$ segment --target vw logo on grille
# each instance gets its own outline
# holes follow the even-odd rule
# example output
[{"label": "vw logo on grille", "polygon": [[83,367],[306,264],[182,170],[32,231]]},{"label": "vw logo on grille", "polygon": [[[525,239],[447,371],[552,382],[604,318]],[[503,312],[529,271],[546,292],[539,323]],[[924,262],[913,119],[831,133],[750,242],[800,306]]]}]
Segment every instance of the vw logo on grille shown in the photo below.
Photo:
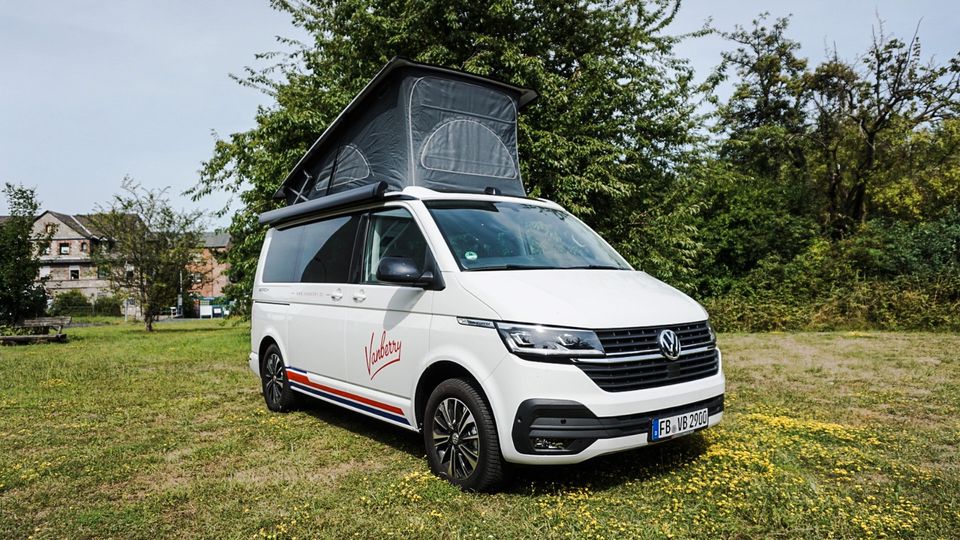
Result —
[{"label": "vw logo on grille", "polygon": [[658,336],[658,343],[661,353],[669,360],[676,360],[681,355],[681,345],[680,340],[676,333],[669,329],[663,329]]}]

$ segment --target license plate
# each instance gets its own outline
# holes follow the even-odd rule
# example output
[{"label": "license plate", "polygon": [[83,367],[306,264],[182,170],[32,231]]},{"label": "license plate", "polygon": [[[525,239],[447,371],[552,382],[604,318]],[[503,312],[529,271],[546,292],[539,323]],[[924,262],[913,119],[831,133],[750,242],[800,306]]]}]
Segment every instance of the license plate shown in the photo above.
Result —
[{"label": "license plate", "polygon": [[709,419],[708,409],[704,408],[699,410],[662,418],[654,418],[652,423],[651,440],[654,441],[661,440],[688,433],[708,425]]}]

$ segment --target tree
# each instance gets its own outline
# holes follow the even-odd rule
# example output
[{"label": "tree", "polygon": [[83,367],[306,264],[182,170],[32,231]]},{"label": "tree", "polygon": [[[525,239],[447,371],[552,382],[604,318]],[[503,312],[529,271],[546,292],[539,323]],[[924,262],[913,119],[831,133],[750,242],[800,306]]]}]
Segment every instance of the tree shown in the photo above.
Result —
[{"label": "tree", "polygon": [[758,175],[770,177],[778,174],[785,163],[802,167],[804,157],[801,144],[807,125],[807,109],[811,99],[803,83],[808,61],[798,56],[800,44],[786,37],[789,19],[780,17],[767,26],[767,13],[752,21],[750,30],[737,25],[734,31],[721,34],[737,46],[735,50],[722,52],[721,74],[732,68],[739,79],[732,97],[718,109],[719,131],[727,136],[720,149],[721,157]]},{"label": "tree", "polygon": [[128,177],[122,181],[122,193],[114,196],[111,205],[90,217],[98,232],[106,239],[90,254],[98,269],[106,273],[113,289],[119,295],[134,298],[141,308],[146,330],[151,332],[156,315],[175,303],[181,287],[181,277],[189,275],[188,270],[193,264],[198,253],[203,230],[202,213],[198,211],[184,212],[173,210],[166,196],[166,190],[147,190]]},{"label": "tree", "polygon": [[[888,184],[913,175],[926,165],[916,159],[918,147],[910,142],[922,143],[929,137],[917,136],[929,131],[942,136],[940,150],[956,150],[949,141],[951,123],[960,117],[960,54],[943,64],[923,61],[920,40],[915,34],[907,43],[887,34],[881,22],[867,52],[853,63],[841,59],[837,52],[810,71],[805,60],[796,56],[800,45],[786,37],[788,19],[778,19],[770,26],[762,15],[749,31],[740,27],[724,35],[738,47],[723,54],[723,69],[733,66],[740,81],[728,102],[719,108],[720,126],[726,137],[720,145],[720,157],[744,173],[757,176],[807,207],[790,207],[796,214],[811,210],[834,240],[849,234],[866,221],[875,198],[886,190]],[[950,156],[940,153],[938,160],[950,162]],[[937,144],[925,146],[937,154]]]},{"label": "tree", "polygon": [[42,246],[50,244],[50,233],[33,235],[33,225],[39,208],[34,189],[7,183],[3,191],[7,199],[10,215],[0,223],[0,325],[10,325],[22,320],[42,314],[46,307],[46,294],[41,283],[37,282],[40,265],[39,256]]},{"label": "tree", "polygon": [[589,3],[560,0],[510,1],[506,0],[398,2],[386,0],[315,0],[304,2],[274,1],[274,6],[291,14],[295,24],[308,32],[313,42],[304,44],[283,40],[294,51],[260,56],[276,63],[261,71],[249,69],[239,83],[268,92],[276,101],[274,106],[258,110],[256,128],[216,141],[212,157],[202,168],[200,182],[191,193],[198,198],[216,189],[237,193],[242,207],[235,215],[230,229],[234,243],[229,255],[233,285],[226,291],[241,310],[249,302],[256,263],[265,229],[257,223],[257,214],[276,207],[270,196],[295,163],[349,101],[390,58],[397,55],[493,77],[540,91],[541,98],[520,115],[519,135],[522,174],[529,193],[561,203],[600,232],[632,262],[673,283],[690,284],[699,246],[693,239],[690,216],[699,209],[683,195],[690,187],[683,181],[696,144],[695,92],[690,67],[671,52],[678,38],[663,34],[680,5],[674,1],[607,0]]},{"label": "tree", "polygon": [[816,199],[807,172],[807,134],[809,119],[810,94],[804,85],[807,61],[799,56],[800,44],[787,37],[788,18],[768,20],[769,14],[763,14],[746,27],[738,26],[722,35],[732,43],[734,50],[723,52],[718,77],[734,77],[734,90],[729,99],[717,107],[716,116],[714,154],[702,167],[703,189],[696,194],[704,206],[698,229],[709,254],[701,259],[700,291],[708,295],[724,293],[735,280],[742,278],[768,257],[790,260],[804,249],[818,233]]},{"label": "tree", "polygon": [[815,108],[816,128],[811,134],[824,167],[818,180],[826,197],[829,227],[834,237],[841,237],[866,221],[873,198],[891,178],[883,172],[910,158],[897,150],[910,148],[901,144],[915,133],[932,127],[937,130],[944,121],[960,118],[960,53],[943,65],[923,61],[919,38],[915,34],[908,43],[886,34],[881,22],[867,53],[857,65],[842,61],[836,56],[821,65],[807,78]]}]

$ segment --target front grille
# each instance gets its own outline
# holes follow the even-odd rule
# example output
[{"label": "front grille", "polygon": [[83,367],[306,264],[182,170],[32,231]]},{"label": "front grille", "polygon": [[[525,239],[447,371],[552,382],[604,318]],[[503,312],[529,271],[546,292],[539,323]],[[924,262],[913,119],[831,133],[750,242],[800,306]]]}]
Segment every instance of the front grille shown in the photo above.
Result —
[{"label": "front grille", "polygon": [[710,332],[706,321],[689,324],[655,327],[597,330],[596,334],[600,340],[607,355],[648,354],[659,353],[657,338],[660,331],[668,328],[677,333],[683,349],[687,349],[705,346],[711,342]]},{"label": "front grille", "polygon": [[[719,368],[719,359],[706,322],[651,328],[641,328],[602,330],[596,332],[609,357],[624,356],[624,361],[604,363],[577,362],[577,366],[603,390],[614,392],[629,391],[681,383],[711,376],[717,373]],[[668,360],[660,354],[657,339],[659,332],[666,328],[674,330],[679,336],[682,346],[681,356],[676,360]],[[631,356],[644,356],[644,358],[630,359]]]}]

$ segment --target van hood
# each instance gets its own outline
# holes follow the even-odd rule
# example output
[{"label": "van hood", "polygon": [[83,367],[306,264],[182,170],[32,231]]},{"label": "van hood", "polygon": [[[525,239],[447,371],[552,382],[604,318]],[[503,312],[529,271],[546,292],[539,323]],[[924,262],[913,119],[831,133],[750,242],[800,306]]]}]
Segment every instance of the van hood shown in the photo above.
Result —
[{"label": "van hood", "polygon": [[705,320],[708,316],[702,307],[688,296],[643,272],[615,270],[510,270],[459,272],[457,278],[462,287],[496,312],[504,321],[596,329],[653,326],[684,323]]}]

